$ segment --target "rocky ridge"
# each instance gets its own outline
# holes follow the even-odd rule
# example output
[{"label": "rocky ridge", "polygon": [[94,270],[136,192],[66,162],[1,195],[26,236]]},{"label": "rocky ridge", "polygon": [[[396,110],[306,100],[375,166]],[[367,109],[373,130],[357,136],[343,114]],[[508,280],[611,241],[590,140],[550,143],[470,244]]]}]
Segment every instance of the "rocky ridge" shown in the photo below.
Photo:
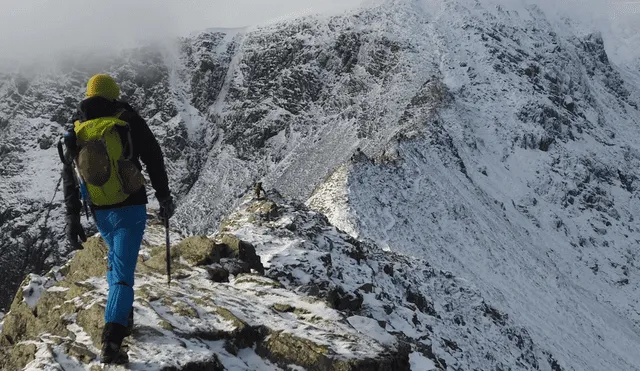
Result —
[{"label": "rocky ridge", "polygon": [[640,103],[636,72],[611,61],[602,35],[572,27],[571,21],[556,23],[537,6],[448,3],[442,9],[432,8],[429,29],[437,44],[444,65],[442,77],[452,99],[424,124],[424,129],[400,135],[386,149],[353,160],[336,169],[316,190],[307,204],[325,213],[333,224],[359,238],[371,239],[394,251],[431,260],[433,265],[466,276],[494,304],[529,331],[534,341],[558,350],[557,364],[564,369],[589,370],[615,369],[635,371],[640,363],[636,350],[640,341],[637,295],[640,285],[637,256],[640,228],[636,215],[640,205],[637,191]]},{"label": "rocky ridge", "polygon": [[[492,369],[498,367],[527,370],[540,369],[552,356],[533,342],[525,330],[514,325],[508,318],[482,299],[471,285],[449,273],[436,270],[426,262],[383,251],[374,244],[353,239],[329,224],[325,217],[297,203],[287,202],[273,191],[266,200],[246,199],[237,210],[225,219],[219,232],[208,237],[173,238],[178,242],[173,245],[174,279],[170,288],[165,283],[163,249],[157,246],[164,239],[161,227],[152,222],[147,231],[136,274],[135,325],[133,335],[127,342],[130,358],[129,370],[185,370],[200,369],[269,370],[292,369],[323,370],[383,370]],[[0,339],[3,369],[45,369],[90,370],[99,369],[97,358],[106,291],[104,255],[106,248],[99,236],[95,236],[64,266],[54,269],[45,276],[32,275],[25,280],[4,320]],[[476,344],[476,336],[487,336],[486,344]]]}]

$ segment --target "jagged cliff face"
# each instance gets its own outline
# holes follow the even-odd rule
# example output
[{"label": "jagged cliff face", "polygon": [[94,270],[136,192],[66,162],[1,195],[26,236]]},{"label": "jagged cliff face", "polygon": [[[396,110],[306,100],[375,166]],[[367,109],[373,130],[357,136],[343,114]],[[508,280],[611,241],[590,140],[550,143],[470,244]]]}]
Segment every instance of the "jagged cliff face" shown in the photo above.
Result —
[{"label": "jagged cliff face", "polygon": [[[3,282],[1,305],[5,307],[14,288],[27,272],[38,271],[65,255],[60,193],[53,198],[59,166],[54,146],[63,125],[70,122],[88,76],[100,71],[112,74],[122,86],[123,99],[130,101],[148,121],[164,148],[173,189],[182,202],[175,221],[187,232],[205,232],[214,230],[223,212],[258,179],[290,196],[303,200],[331,170],[349,158],[357,146],[375,151],[399,130],[413,124],[418,118],[401,116],[406,105],[416,103],[418,111],[429,111],[426,100],[419,98],[432,90],[438,74],[427,40],[409,39],[392,31],[403,25],[393,12],[380,14],[369,10],[358,15],[321,20],[310,18],[253,30],[211,30],[169,46],[151,46],[125,51],[115,57],[81,56],[48,67],[4,75],[2,82],[2,159],[3,171],[2,266],[11,267],[8,281]],[[414,13],[412,21],[421,22]]]},{"label": "jagged cliff face", "polygon": [[[140,109],[165,148],[172,186],[181,201],[175,222],[187,233],[214,232],[220,219],[256,179],[302,202],[314,193],[310,205],[328,214],[333,224],[355,236],[371,239],[392,250],[427,259],[431,264],[472,280],[480,292],[531,335],[532,341],[555,356],[536,355],[540,369],[636,369],[638,294],[637,246],[640,242],[638,183],[640,159],[638,63],[621,68],[610,61],[602,38],[596,33],[578,31],[569,24],[552,21],[536,7],[520,8],[453,1],[397,1],[348,15],[323,19],[305,18],[253,30],[209,30],[168,47],[155,46],[126,51],[115,57],[71,60],[34,73],[4,74],[0,80],[0,263],[8,278],[0,283],[0,307],[6,306],[25,273],[38,270],[65,256],[60,195],[48,207],[58,176],[58,162],[53,145],[63,123],[68,122],[88,77],[96,71],[112,73],[123,86],[123,97]],[[534,364],[498,360],[508,367],[528,369]],[[455,348],[446,352],[456,359]]]},{"label": "jagged cliff face", "polygon": [[415,100],[420,107],[415,110],[429,111],[430,100],[421,101],[419,97],[427,94],[438,79],[437,63],[429,51],[429,39],[413,38],[395,32],[406,19],[395,19],[393,15],[370,10],[351,17],[337,17],[326,20],[308,19],[257,29],[241,36],[241,44],[233,58],[223,85],[214,103],[208,102],[208,117],[216,124],[208,128],[206,138],[216,139],[209,151],[199,177],[185,201],[189,206],[178,213],[190,218],[181,225],[192,231],[208,230],[229,203],[231,195],[241,193],[255,180],[262,179],[266,185],[281,190],[284,194],[303,200],[330,171],[349,158],[358,146],[372,152],[383,146],[395,133],[416,123],[419,117],[402,117],[405,108]]},{"label": "jagged cliff face", "polygon": [[393,250],[424,257],[442,268],[463,273],[515,320],[529,330],[533,338],[559,351],[558,366],[573,370],[638,370],[640,331],[638,312],[640,223],[637,218],[640,207],[639,189],[640,169],[640,97],[636,70],[614,66],[608,57],[600,35],[575,33],[571,28],[549,22],[535,7],[526,11],[451,3],[432,18],[428,29],[437,43],[443,79],[452,97],[445,108],[425,123],[426,129],[415,135],[400,137],[389,150],[355,161],[338,169],[316,192],[308,204],[328,214],[332,223],[356,236],[384,242]]}]

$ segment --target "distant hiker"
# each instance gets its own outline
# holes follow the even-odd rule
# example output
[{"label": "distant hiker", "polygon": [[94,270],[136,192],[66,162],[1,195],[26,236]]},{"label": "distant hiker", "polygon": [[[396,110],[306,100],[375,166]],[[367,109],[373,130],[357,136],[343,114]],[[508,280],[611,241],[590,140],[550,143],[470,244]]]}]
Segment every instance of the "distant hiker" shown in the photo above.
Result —
[{"label": "distant hiker", "polygon": [[145,122],[129,104],[117,100],[120,95],[120,88],[110,76],[100,74],[94,76],[88,81],[85,99],[79,104],[79,119],[64,137],[68,152],[63,157],[63,179],[67,226],[67,236],[73,249],[82,249],[81,241],[87,241],[80,219],[82,202],[88,203],[98,229],[108,246],[108,262],[107,279],[109,290],[105,312],[105,325],[102,336],[102,363],[128,363],[128,356],[121,348],[123,338],[130,335],[133,324],[134,276],[139,250],[146,224],[146,206],[148,202],[140,160],[145,165],[160,206],[160,219],[170,218],[176,209],[169,189],[162,151],[156,139]]},{"label": "distant hiker", "polygon": [[[261,200],[266,197],[266,193],[263,188],[261,182],[257,182],[255,186],[254,187],[254,195],[256,199]],[[262,194],[265,196],[261,197],[261,195]]]},{"label": "distant hiker", "polygon": [[350,160],[353,162],[364,161],[362,160],[366,159],[366,155],[362,152],[360,148],[358,147],[355,152],[351,157]]}]

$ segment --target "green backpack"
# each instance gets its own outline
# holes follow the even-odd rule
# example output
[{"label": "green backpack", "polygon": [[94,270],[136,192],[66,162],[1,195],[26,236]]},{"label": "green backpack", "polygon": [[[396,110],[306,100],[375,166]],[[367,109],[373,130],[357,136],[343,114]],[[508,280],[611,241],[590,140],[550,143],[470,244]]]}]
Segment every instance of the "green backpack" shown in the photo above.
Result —
[{"label": "green backpack", "polygon": [[[76,121],[74,127],[78,149],[76,161],[76,167],[86,186],[88,195],[91,203],[97,206],[107,206],[119,204],[144,186],[145,180],[141,172],[131,160],[133,152],[129,124],[119,118],[122,112],[112,117],[103,117],[90,120],[84,122]],[[118,127],[122,127],[127,134],[126,141],[122,140]]]}]

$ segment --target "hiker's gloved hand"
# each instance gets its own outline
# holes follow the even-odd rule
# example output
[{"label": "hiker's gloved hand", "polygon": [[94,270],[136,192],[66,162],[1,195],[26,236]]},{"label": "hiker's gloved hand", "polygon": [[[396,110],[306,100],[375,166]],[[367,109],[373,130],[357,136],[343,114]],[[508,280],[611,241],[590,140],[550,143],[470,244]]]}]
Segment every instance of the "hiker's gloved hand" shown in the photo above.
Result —
[{"label": "hiker's gloved hand", "polygon": [[75,215],[67,215],[66,221],[67,226],[66,231],[67,238],[73,250],[80,250],[84,248],[81,242],[86,242],[87,238],[84,230],[81,223],[79,214]]},{"label": "hiker's gloved hand", "polygon": [[159,212],[159,217],[160,219],[163,223],[174,215],[176,207],[174,202],[172,196],[168,196],[168,197],[162,200],[159,200],[160,207]]}]

